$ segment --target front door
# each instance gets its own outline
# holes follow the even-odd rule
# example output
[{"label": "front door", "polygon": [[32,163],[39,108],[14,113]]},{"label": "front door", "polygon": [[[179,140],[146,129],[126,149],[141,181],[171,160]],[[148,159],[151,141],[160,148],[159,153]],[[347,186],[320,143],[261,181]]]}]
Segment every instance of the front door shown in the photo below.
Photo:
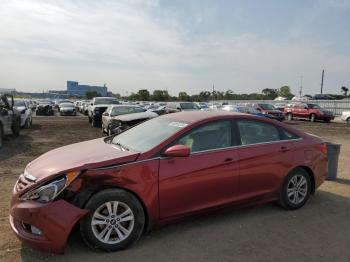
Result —
[{"label": "front door", "polygon": [[166,218],[189,213],[214,206],[232,202],[237,195],[238,175],[237,148],[232,148],[232,121],[219,121],[212,123],[203,125],[194,129],[177,140],[174,144],[182,144],[191,147],[191,153],[190,157],[164,158],[160,160],[159,177],[160,217]]}]

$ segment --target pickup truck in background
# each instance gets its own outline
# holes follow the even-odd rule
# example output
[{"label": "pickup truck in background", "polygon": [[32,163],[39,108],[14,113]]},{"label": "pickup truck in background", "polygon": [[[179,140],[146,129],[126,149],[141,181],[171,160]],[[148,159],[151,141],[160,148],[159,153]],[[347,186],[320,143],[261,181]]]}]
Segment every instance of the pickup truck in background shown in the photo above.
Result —
[{"label": "pickup truck in background", "polygon": [[20,127],[21,119],[20,114],[14,106],[14,101],[13,96],[9,95],[1,95],[0,93],[0,149],[2,146],[3,136],[5,135],[12,134],[16,136],[18,136],[20,132]]},{"label": "pickup truck in background", "polygon": [[334,119],[334,114],[330,111],[326,110],[322,108],[317,104],[311,103],[296,103],[294,104],[290,104],[285,107],[284,110],[285,115],[288,120],[292,120],[293,118],[306,119],[311,120],[309,121],[314,122],[318,120],[321,120],[325,122],[329,122]]}]

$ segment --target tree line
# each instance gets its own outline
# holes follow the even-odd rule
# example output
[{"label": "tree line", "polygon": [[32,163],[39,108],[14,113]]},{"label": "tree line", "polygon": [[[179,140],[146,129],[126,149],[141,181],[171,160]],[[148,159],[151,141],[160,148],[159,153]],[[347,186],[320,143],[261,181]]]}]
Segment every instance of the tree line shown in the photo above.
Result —
[{"label": "tree line", "polygon": [[[129,96],[123,97],[119,94],[114,94],[117,98],[132,101],[198,101],[221,100],[273,100],[278,97],[284,97],[288,99],[292,99],[295,95],[291,93],[291,88],[285,85],[277,89],[266,88],[261,90],[261,93],[244,93],[240,94],[234,93],[234,91],[230,89],[226,91],[202,91],[198,94],[190,95],[183,91],[178,93],[178,96],[173,96],[169,94],[167,90],[155,90],[151,93],[148,89],[141,89],[136,92],[132,92]],[[341,90],[342,95],[331,95],[336,99],[341,99],[347,96],[349,89],[342,85]],[[95,91],[86,93],[86,98],[91,99],[91,98],[101,96],[100,94]],[[310,95],[305,95],[310,97]]]}]

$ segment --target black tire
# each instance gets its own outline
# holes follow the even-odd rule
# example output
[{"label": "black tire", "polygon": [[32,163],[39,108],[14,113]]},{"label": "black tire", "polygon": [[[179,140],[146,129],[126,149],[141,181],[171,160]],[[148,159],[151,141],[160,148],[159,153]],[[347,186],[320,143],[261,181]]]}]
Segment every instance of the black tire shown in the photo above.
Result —
[{"label": "black tire", "polygon": [[109,125],[107,131],[108,136],[114,135],[112,133],[111,127]]},{"label": "black tire", "polygon": [[[303,169],[301,168],[296,168],[288,174],[286,178],[284,180],[280,193],[279,204],[284,208],[289,210],[293,210],[301,208],[307,201],[310,195],[311,191],[311,183],[309,174]],[[289,185],[290,185],[292,179],[296,177],[296,178],[301,176],[305,178],[307,188],[305,190],[305,195],[303,200],[298,203],[293,203],[289,197],[288,194]]]},{"label": "black tire", "polygon": [[[80,230],[82,238],[87,245],[92,249],[108,251],[116,251],[124,249],[138,240],[141,236],[144,228],[145,222],[145,218],[144,211],[141,204],[135,196],[130,193],[120,189],[108,189],[97,193],[86,203],[85,209],[91,211],[85,217],[81,219],[80,224]],[[134,221],[133,228],[131,229],[131,233],[123,240],[117,243],[113,244],[104,243],[97,238],[94,233],[91,225],[92,221],[93,215],[104,203],[110,202],[111,201],[118,201],[120,206],[121,202],[125,204],[132,210]]]},{"label": "black tire", "polygon": [[102,122],[101,127],[101,133],[104,134],[105,134],[104,126]]},{"label": "black tire", "polygon": [[288,113],[287,116],[287,120],[289,121],[293,120],[293,116],[292,113]]},{"label": "black tire", "polygon": [[326,123],[328,123],[332,120],[328,119],[325,119],[324,122]]},{"label": "black tire", "polygon": [[14,136],[19,136],[20,134],[20,119],[16,120],[13,124],[12,128],[12,132]]},{"label": "black tire", "polygon": [[25,122],[24,128],[27,129],[31,128],[30,127],[30,119],[28,118]]},{"label": "black tire", "polygon": [[92,121],[92,120],[89,116],[88,118],[88,122],[91,123]]},{"label": "black tire", "polygon": [[347,118],[346,122],[348,122],[346,123],[350,125],[350,117],[348,118]]},{"label": "black tire", "polygon": [[94,127],[98,127],[98,123],[93,117],[91,121],[91,126]]},{"label": "black tire", "polygon": [[310,122],[315,122],[316,120],[316,115],[315,114],[311,114],[309,118],[310,120]]}]

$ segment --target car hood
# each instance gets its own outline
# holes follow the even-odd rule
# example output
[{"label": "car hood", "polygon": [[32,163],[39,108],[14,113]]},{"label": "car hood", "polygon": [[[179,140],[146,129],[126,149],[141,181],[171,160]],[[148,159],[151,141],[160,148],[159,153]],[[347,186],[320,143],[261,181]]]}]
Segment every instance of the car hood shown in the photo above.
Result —
[{"label": "car hood", "polygon": [[124,151],[119,147],[113,144],[105,143],[105,138],[96,139],[69,145],[52,150],[44,154],[27,165],[26,172],[35,177],[39,181],[51,176],[69,171],[78,170],[83,170],[125,163],[134,161],[138,158],[139,154],[138,152],[130,151]]},{"label": "car hood", "polygon": [[100,104],[96,105],[93,105],[94,108],[101,108],[102,107],[103,108],[108,107],[112,105],[118,105],[116,104]]},{"label": "car hood", "polygon": [[124,122],[129,121],[140,119],[151,118],[157,117],[159,115],[153,112],[147,111],[146,112],[142,112],[138,113],[127,114],[116,116],[111,117],[111,119],[119,120]]},{"label": "car hood", "polygon": [[19,111],[25,110],[27,108],[24,106],[17,106],[13,107],[15,108]]}]

